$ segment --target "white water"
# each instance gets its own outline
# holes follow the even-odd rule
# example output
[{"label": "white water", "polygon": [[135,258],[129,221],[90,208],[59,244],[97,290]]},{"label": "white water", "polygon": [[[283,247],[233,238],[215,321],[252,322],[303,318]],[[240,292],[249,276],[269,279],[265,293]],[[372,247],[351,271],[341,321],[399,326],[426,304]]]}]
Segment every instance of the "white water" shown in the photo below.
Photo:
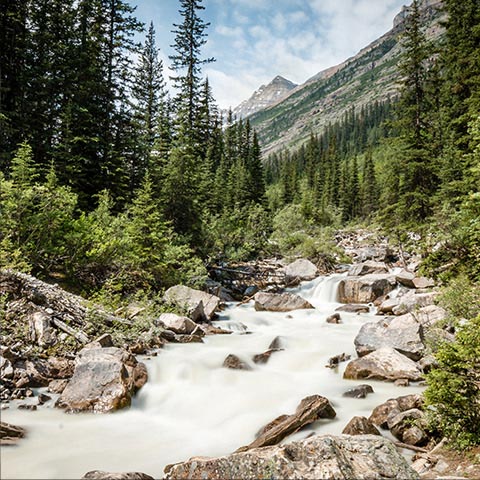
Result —
[{"label": "white water", "polygon": [[[374,407],[389,398],[418,391],[418,387],[399,388],[387,383],[369,381],[376,392],[365,399],[342,398],[342,393],[353,386],[366,382],[342,380],[346,362],[336,370],[325,368],[330,356],[345,352],[356,358],[353,340],[362,324],[373,319],[371,315],[342,314],[342,325],[326,324],[325,319],[338,305],[335,301],[336,290],[341,274],[306,283],[297,291],[315,306],[315,310],[304,310],[287,313],[255,312],[252,303],[240,306],[232,305],[221,316],[217,325],[235,330],[236,334],[207,337],[204,344],[170,345],[159,352],[158,356],[146,361],[149,372],[149,381],[142,389],[129,410],[109,415],[69,415],[53,408],[33,412],[11,409],[1,412],[1,420],[26,427],[30,434],[16,447],[1,448],[1,479],[64,479],[79,478],[88,471],[97,469],[114,472],[140,471],[162,479],[164,466],[197,455],[214,456],[225,455],[252,441],[259,428],[280,414],[293,413],[300,400],[308,395],[319,394],[329,398],[337,413],[336,420],[323,420],[290,438],[302,438],[314,431],[338,434],[355,414],[368,416]],[[274,353],[266,365],[254,365],[250,358],[255,354],[264,352],[276,336],[281,336],[285,351]],[[225,357],[232,352],[254,366],[254,371],[238,371],[221,368]],[[242,334],[242,324],[246,326],[250,334]]]}]

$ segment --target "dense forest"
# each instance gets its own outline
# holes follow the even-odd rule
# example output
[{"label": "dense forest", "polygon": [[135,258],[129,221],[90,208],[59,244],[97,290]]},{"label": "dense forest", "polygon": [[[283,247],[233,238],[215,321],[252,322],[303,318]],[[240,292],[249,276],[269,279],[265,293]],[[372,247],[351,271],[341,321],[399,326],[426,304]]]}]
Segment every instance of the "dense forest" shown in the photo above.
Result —
[{"label": "dense forest", "polygon": [[[201,67],[215,60],[201,56],[209,25],[202,20],[203,0],[179,0],[180,23],[173,26],[173,93],[168,90],[153,23],[146,28],[135,18],[134,9],[125,0],[0,0],[0,267],[28,272],[46,280],[54,280],[85,295],[153,295],[176,283],[195,284],[205,280],[209,264],[277,255],[317,258],[334,254],[333,232],[342,228],[375,227],[387,233],[391,241],[423,255],[423,272],[450,285],[450,304],[456,320],[464,321],[458,343],[443,350],[444,369],[431,375],[430,402],[443,402],[458,387],[459,369],[466,368],[467,385],[478,390],[478,291],[480,279],[480,5],[478,0],[443,0],[447,18],[441,44],[430,44],[422,28],[417,0],[413,2],[403,38],[404,54],[399,70],[402,85],[400,96],[349,111],[344,117],[321,132],[312,132],[310,140],[298,150],[285,150],[263,159],[258,137],[248,120],[222,117]],[[458,404],[444,415],[443,432],[452,432],[468,445],[479,442],[477,416],[451,417],[459,412]],[[459,400],[460,408],[474,413],[479,401],[471,395]],[[457,304],[459,296],[472,303],[467,310]],[[143,32],[145,41],[138,45],[134,39]]]}]

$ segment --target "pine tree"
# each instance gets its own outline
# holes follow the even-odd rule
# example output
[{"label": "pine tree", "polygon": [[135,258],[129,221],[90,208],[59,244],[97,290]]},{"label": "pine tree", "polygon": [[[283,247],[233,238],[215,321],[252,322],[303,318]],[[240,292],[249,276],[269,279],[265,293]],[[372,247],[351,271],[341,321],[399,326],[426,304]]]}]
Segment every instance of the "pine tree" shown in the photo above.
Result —
[{"label": "pine tree", "polygon": [[174,25],[175,42],[172,46],[176,54],[169,56],[172,63],[172,69],[178,74],[172,78],[178,91],[175,102],[177,117],[177,134],[182,138],[182,142],[186,142],[192,146],[196,146],[198,139],[198,116],[199,98],[201,90],[201,66],[213,62],[213,58],[201,59],[201,48],[206,42],[206,30],[210,24],[204,22],[199,16],[199,12],[205,9],[202,5],[202,0],[180,0],[180,14],[183,19],[183,23]]}]

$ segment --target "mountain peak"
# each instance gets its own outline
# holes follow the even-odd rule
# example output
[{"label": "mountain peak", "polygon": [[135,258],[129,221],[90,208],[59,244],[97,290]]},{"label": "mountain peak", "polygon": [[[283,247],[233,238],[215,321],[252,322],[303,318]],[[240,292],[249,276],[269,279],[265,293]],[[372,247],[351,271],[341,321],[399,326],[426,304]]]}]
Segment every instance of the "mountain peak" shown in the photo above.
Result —
[{"label": "mountain peak", "polygon": [[243,102],[233,110],[233,112],[237,118],[245,118],[252,115],[258,111],[268,107],[284,99],[298,85],[279,75],[277,75],[269,84],[263,85],[247,100]]}]

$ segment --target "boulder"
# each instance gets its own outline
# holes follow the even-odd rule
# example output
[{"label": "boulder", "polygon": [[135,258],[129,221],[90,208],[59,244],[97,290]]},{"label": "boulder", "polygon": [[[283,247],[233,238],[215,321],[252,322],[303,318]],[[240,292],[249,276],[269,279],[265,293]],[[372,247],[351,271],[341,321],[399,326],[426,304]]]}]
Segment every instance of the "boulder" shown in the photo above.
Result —
[{"label": "boulder", "polygon": [[407,378],[413,381],[417,381],[422,378],[420,369],[415,362],[390,347],[383,347],[363,357],[353,360],[348,364],[344,373],[344,378],[349,379],[374,379],[379,380],[394,381],[400,378]]},{"label": "boulder", "polygon": [[338,313],[334,313],[336,314],[333,314],[328,317],[327,316],[326,322],[332,324],[338,324],[342,323],[340,314]]},{"label": "boulder", "polygon": [[287,284],[291,284],[298,283],[302,281],[312,280],[317,277],[318,273],[318,269],[312,262],[307,259],[299,259],[284,267],[283,271],[285,275],[285,280]]},{"label": "boulder", "polygon": [[414,282],[413,281],[415,278],[415,274],[404,269],[395,275],[396,280],[399,284],[403,285],[408,288],[415,288]]},{"label": "boulder", "polygon": [[431,288],[435,286],[435,283],[433,279],[431,279],[424,277],[417,277],[413,279],[414,288],[418,289],[422,289]]},{"label": "boulder", "polygon": [[195,457],[185,462],[167,466],[165,472],[165,480],[198,479],[218,480],[229,479],[255,480],[260,479],[302,479],[306,480],[337,479],[409,479],[414,480],[419,478],[418,474],[411,468],[390,440],[379,436],[321,435],[283,445],[261,448],[217,458]]},{"label": "boulder", "polygon": [[334,356],[330,358],[327,365],[325,366],[328,368],[334,368],[338,367],[339,363],[347,361],[351,359],[351,356],[345,353],[343,353]]},{"label": "boulder", "polygon": [[68,383],[68,379],[56,379],[58,380],[53,380],[49,382],[48,389],[48,391],[52,393],[61,394],[65,389]]},{"label": "boulder", "polygon": [[56,333],[51,324],[51,317],[43,311],[37,311],[28,316],[29,330],[29,337],[32,342],[37,344],[41,347],[48,347],[54,345],[57,341]]},{"label": "boulder", "polygon": [[343,312],[360,314],[361,313],[369,313],[370,310],[368,305],[362,304],[348,304],[343,306],[339,307],[334,311],[339,312]]},{"label": "boulder", "polygon": [[10,424],[0,421],[0,445],[15,445],[22,438],[26,437],[26,431],[24,428]]},{"label": "boulder", "polygon": [[423,342],[423,329],[420,323],[416,321],[412,315],[408,314],[401,317],[388,318],[380,321],[367,323],[362,326],[354,341],[355,347],[358,355],[362,357],[382,347],[389,347],[394,349],[406,356],[415,361],[419,360],[424,354],[425,350],[425,346]]},{"label": "boulder", "polygon": [[132,354],[122,349],[113,347],[105,348],[85,348],[80,351],[75,360],[75,372],[55,405],[70,412],[91,411],[98,413],[107,413],[130,405],[132,396],[148,380],[145,365],[138,363]]},{"label": "boulder", "polygon": [[378,262],[370,260],[365,262],[352,265],[348,272],[347,276],[361,276],[371,274],[385,274],[389,273],[388,268],[384,262]]},{"label": "boulder", "polygon": [[165,293],[163,298],[166,303],[176,306],[182,310],[195,322],[208,322],[214,317],[215,313],[219,306],[220,302],[220,298],[214,295],[187,287],[182,285],[178,285],[168,289]]},{"label": "boulder", "polygon": [[259,292],[254,296],[255,304],[255,310],[259,311],[263,311],[286,312],[299,309],[312,309],[314,308],[308,301],[297,295],[290,293],[274,294],[276,293]]},{"label": "boulder", "polygon": [[448,316],[447,312],[444,308],[434,305],[428,305],[430,306],[423,307],[411,313],[411,314],[423,327],[427,329],[434,326],[438,323],[444,321]]},{"label": "boulder", "polygon": [[113,340],[110,334],[106,333],[105,333],[93,341],[86,345],[85,344],[85,348],[102,348],[113,347]]},{"label": "boulder", "polygon": [[420,445],[428,442],[428,434],[425,432],[426,424],[425,416],[423,412],[417,408],[402,411],[394,415],[390,415],[387,419],[387,425],[393,435],[402,442],[412,445]]},{"label": "boulder", "polygon": [[402,315],[430,305],[433,305],[438,294],[437,292],[425,293],[417,293],[412,290],[399,298],[397,305],[392,308],[393,315]]},{"label": "boulder", "polygon": [[237,450],[238,451],[243,451],[277,444],[289,435],[295,432],[321,418],[333,419],[337,415],[327,398],[317,395],[313,395],[303,399],[298,406],[295,413],[291,415],[283,415],[275,419],[264,427],[262,429],[259,436],[250,444]]},{"label": "boulder", "polygon": [[113,473],[95,470],[86,473],[81,479],[100,480],[154,480],[154,478],[144,473],[136,472]]},{"label": "boulder", "polygon": [[365,417],[361,416],[354,416],[345,427],[342,432],[342,434],[351,435],[381,435],[377,428]]},{"label": "boulder", "polygon": [[416,394],[412,394],[399,397],[395,399],[390,399],[375,408],[369,418],[370,421],[384,429],[388,428],[388,420],[398,414],[398,413],[412,409],[420,409],[423,405],[423,399],[421,395]]},{"label": "boulder", "polygon": [[268,347],[268,350],[283,350],[284,348],[284,342],[280,336],[276,336],[272,341]]},{"label": "boulder", "polygon": [[12,364],[10,360],[0,355],[0,377],[2,380],[5,379],[9,379],[13,378],[14,372],[14,370]]},{"label": "boulder", "polygon": [[370,260],[380,262],[384,262],[388,261],[392,259],[392,253],[387,246],[366,246],[364,247],[357,248],[352,251],[354,257],[356,261],[363,262]]},{"label": "boulder", "polygon": [[254,355],[252,359],[255,364],[264,364],[268,362],[272,354],[276,352],[282,351],[284,349],[270,349],[260,354]]},{"label": "boulder", "polygon": [[246,370],[248,371],[253,369],[245,362],[241,360],[238,356],[231,354],[229,354],[225,359],[222,366],[226,368],[237,370]]},{"label": "boulder", "polygon": [[348,390],[342,394],[343,397],[356,398],[366,398],[369,393],[374,393],[373,389],[370,385],[366,384],[362,384],[352,388]]},{"label": "boulder", "polygon": [[393,290],[395,286],[395,277],[387,274],[371,274],[369,275],[353,277],[347,277],[340,282],[338,288],[338,297],[340,302],[345,304],[354,303],[369,303]]},{"label": "boulder", "polygon": [[195,331],[198,325],[187,317],[177,315],[173,313],[163,313],[159,318],[154,321],[157,326],[162,326],[167,329],[177,334],[188,335]]}]

